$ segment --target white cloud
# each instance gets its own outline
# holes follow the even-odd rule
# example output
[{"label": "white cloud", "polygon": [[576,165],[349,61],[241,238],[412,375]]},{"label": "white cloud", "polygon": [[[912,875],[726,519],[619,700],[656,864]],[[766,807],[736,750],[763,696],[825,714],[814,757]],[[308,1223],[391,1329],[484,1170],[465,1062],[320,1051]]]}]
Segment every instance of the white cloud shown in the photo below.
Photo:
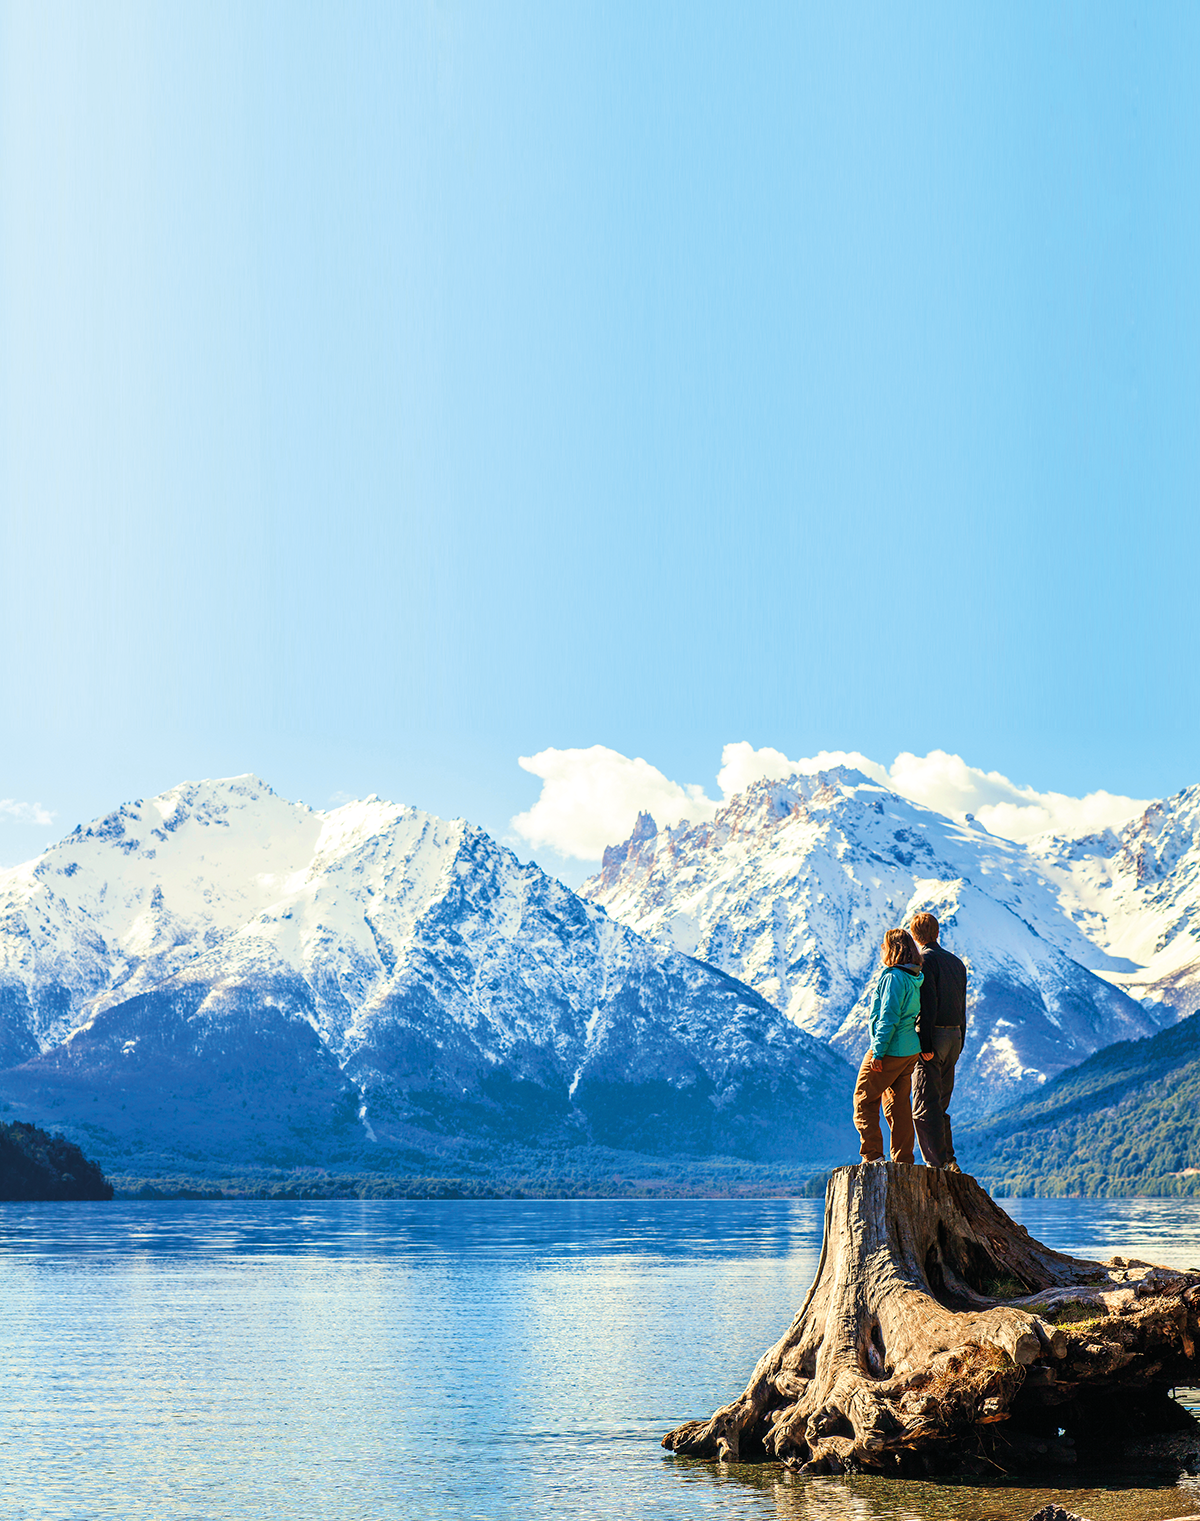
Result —
[{"label": "white cloud", "polygon": [[961,758],[936,749],[922,758],[903,752],[891,766],[889,784],[895,791],[959,820],[969,812],[993,833],[1019,842],[1049,831],[1070,837],[1119,826],[1146,808],[1148,802],[1100,791],[1078,798],[1055,792],[1040,793],[1031,787],[1015,784],[999,772],[986,772],[966,764]]},{"label": "white cloud", "polygon": [[10,799],[0,799],[0,816],[10,818],[17,822],[47,827],[53,823],[55,814],[45,809],[40,803],[31,803]]},{"label": "white cloud", "polygon": [[1150,802],[1098,791],[1078,798],[1056,793],[1034,794],[1035,801],[1020,804],[1004,803],[981,807],[975,816],[993,833],[1019,842],[1047,832],[1070,838],[1121,827],[1146,809]]},{"label": "white cloud", "polygon": [[511,821],[516,832],[533,846],[549,846],[561,854],[587,860],[599,859],[605,846],[627,839],[641,810],[648,811],[660,825],[711,818],[719,805],[705,797],[700,786],[674,783],[643,759],[631,759],[607,747],[597,745],[584,749],[548,749],[518,760],[522,768],[543,779],[542,793],[532,808]]},{"label": "white cloud", "polygon": [[[1072,836],[1120,826],[1146,807],[1146,802],[1101,791],[1078,798],[1019,785],[997,772],[985,772],[942,750],[919,757],[905,751],[888,768],[856,752],[822,752],[808,759],[791,760],[781,751],[743,741],[724,745],[717,781],[725,801],[761,778],[779,780],[845,765],[942,814],[962,820],[968,813],[997,835],[1022,842],[1046,831]],[[563,856],[597,861],[606,846],[627,839],[640,811],[649,812],[659,825],[712,818],[720,806],[696,784],[680,786],[641,758],[633,760],[599,744],[588,749],[546,750],[519,760],[522,767],[543,780],[542,794],[531,809],[511,820],[518,835],[535,847],[549,846]]]}]

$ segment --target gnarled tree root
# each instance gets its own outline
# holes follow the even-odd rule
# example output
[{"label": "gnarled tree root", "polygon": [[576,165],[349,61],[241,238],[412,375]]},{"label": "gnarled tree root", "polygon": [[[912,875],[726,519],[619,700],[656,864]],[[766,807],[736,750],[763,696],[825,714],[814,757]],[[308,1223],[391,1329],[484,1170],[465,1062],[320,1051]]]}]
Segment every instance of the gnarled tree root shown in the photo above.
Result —
[{"label": "gnarled tree root", "polygon": [[924,1167],[873,1162],[836,1170],[827,1185],[823,1249],[814,1284],[786,1335],[761,1358],[743,1395],[707,1420],[681,1424],[662,1443],[680,1454],[734,1461],[782,1460],[811,1474],[850,1471],[924,1472],[964,1466],[1007,1470],[1074,1459],[1066,1427],[1090,1432],[1103,1445],[1113,1425],[1114,1391],[1124,1414],[1151,1430],[1168,1425],[1169,1387],[1197,1381],[1200,1337],[1200,1271],[1179,1272],[1113,1257],[1107,1265],[1069,1257],[1034,1241],[971,1177]]}]

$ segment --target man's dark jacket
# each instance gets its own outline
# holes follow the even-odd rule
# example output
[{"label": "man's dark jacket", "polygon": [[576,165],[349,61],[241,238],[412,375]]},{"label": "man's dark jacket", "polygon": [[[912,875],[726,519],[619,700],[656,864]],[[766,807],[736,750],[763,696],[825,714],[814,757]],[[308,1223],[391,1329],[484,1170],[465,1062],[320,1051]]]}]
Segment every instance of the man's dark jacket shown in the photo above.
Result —
[{"label": "man's dark jacket", "polygon": [[933,1029],[939,1026],[959,1027],[965,1038],[967,1020],[966,1009],[967,970],[963,962],[937,944],[921,948],[921,968],[924,975],[920,990],[920,1012],[918,1022],[918,1035],[923,1053],[934,1050]]}]

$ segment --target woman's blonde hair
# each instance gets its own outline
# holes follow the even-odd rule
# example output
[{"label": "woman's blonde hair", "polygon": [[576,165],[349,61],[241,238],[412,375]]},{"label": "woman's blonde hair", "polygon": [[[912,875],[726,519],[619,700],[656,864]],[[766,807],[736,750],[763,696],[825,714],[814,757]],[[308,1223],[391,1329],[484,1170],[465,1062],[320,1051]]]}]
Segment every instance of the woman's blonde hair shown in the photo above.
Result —
[{"label": "woman's blonde hair", "polygon": [[884,967],[895,967],[910,964],[920,965],[920,953],[911,935],[903,928],[889,928],[885,933],[882,944]]}]

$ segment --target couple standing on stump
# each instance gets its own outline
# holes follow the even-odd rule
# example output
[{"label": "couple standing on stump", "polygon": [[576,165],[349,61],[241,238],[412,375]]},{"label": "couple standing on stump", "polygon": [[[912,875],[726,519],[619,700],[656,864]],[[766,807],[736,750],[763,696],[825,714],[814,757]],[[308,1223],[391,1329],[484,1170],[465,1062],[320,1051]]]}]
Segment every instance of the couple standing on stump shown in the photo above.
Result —
[{"label": "couple standing on stump", "polygon": [[965,1041],[967,969],[961,960],[938,945],[939,923],[931,913],[917,914],[908,929],[887,929],[883,943],[884,966],[875,987],[868,1017],[870,1048],[860,1068],[854,1094],[854,1120],[860,1139],[863,1161],[883,1160],[880,1101],[891,1132],[891,1161],[914,1163],[914,1127],[926,1165],[958,1172],[948,1111],[953,1090],[955,1066]]}]

